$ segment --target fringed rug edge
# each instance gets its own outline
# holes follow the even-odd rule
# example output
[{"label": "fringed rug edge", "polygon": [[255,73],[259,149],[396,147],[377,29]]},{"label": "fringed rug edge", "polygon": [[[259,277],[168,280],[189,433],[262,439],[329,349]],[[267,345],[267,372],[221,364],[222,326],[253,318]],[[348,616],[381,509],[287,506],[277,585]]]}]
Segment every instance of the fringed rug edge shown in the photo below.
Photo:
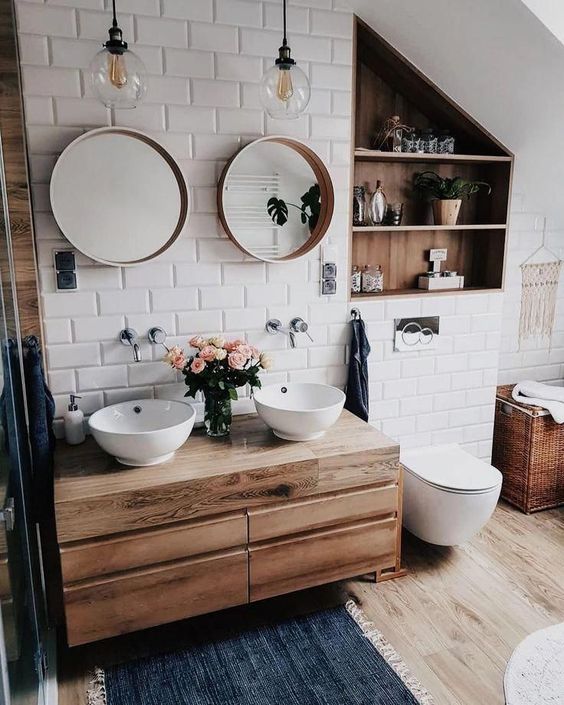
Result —
[{"label": "fringed rug edge", "polygon": [[87,705],[107,705],[107,700],[105,678],[105,671],[101,668],[95,668],[91,675],[86,695]]},{"label": "fringed rug edge", "polygon": [[345,605],[345,609],[360,628],[364,635],[374,647],[380,655],[399,677],[406,687],[417,700],[420,705],[435,705],[433,698],[416,677],[412,675],[409,668],[398,653],[371,621],[367,617],[355,601],[349,600]]}]

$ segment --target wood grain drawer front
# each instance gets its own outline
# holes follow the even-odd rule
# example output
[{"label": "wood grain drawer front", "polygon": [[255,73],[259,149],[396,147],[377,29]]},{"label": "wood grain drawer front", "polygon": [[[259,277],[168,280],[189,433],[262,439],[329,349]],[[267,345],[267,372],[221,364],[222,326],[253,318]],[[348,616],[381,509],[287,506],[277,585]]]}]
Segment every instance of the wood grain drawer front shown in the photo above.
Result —
[{"label": "wood grain drawer front", "polygon": [[248,553],[244,550],[235,550],[210,556],[167,564],[152,570],[135,571],[115,578],[85,582],[64,589],[68,644],[72,646],[86,643],[246,603],[248,599]]},{"label": "wood grain drawer front", "polygon": [[217,551],[234,547],[247,545],[247,521],[245,512],[241,511],[217,516],[211,519],[187,522],[147,531],[130,532],[113,536],[103,539],[70,544],[63,544],[61,548],[61,560],[63,580],[66,584],[84,579],[118,572]]},{"label": "wood grain drawer front", "polygon": [[313,498],[282,503],[276,506],[249,510],[249,541],[254,542],[312,530],[323,527],[396,513],[398,508],[398,487],[394,485],[389,487],[362,489],[354,491],[329,494]]},{"label": "wood grain drawer front", "polygon": [[366,573],[393,566],[395,562],[397,520],[393,518],[378,521],[364,522],[330,530],[314,532],[277,542],[273,541],[250,546],[250,598],[254,601]]}]

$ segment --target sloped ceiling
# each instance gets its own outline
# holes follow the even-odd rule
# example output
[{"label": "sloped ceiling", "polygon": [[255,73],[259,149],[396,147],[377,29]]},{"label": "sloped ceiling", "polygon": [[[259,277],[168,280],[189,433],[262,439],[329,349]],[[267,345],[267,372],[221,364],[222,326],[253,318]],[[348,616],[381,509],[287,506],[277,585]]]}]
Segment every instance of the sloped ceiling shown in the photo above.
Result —
[{"label": "sloped ceiling", "polygon": [[[556,37],[521,0],[353,0],[346,0],[350,8],[400,51],[503,143],[516,154],[514,192],[524,194],[526,210],[547,214],[550,229],[564,229],[564,46]],[[544,5],[548,0],[526,0],[532,4]],[[564,23],[564,8],[560,13]]]}]

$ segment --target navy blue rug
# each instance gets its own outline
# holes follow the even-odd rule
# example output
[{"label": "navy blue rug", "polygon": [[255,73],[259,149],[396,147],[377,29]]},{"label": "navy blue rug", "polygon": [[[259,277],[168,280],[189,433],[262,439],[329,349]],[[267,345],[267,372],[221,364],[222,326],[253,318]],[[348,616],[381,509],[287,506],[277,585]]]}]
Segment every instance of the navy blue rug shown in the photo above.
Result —
[{"label": "navy blue rug", "polygon": [[181,651],[148,658],[97,671],[88,695],[89,705],[432,705],[432,698],[408,673],[405,664],[354,603],[242,632],[224,635],[216,641],[207,626],[204,633],[195,632],[191,637],[189,646]]}]

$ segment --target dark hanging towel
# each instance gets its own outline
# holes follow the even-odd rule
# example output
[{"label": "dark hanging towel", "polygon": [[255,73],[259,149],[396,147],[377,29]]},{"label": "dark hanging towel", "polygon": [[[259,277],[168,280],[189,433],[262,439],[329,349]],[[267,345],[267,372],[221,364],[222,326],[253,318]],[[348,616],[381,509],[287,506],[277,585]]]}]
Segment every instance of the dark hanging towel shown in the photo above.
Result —
[{"label": "dark hanging towel", "polygon": [[55,410],[55,404],[45,379],[38,339],[34,336],[27,336],[23,342],[23,360],[26,394],[29,422],[29,434],[33,466],[34,488],[34,499],[40,505],[35,507],[38,519],[41,520],[43,500],[51,495],[53,491],[53,457],[55,445],[55,436],[52,428]]},{"label": "dark hanging towel", "polygon": [[57,548],[57,539],[54,510],[54,461],[55,439],[53,428],[55,404],[45,379],[39,342],[35,336],[28,336],[23,341],[23,363],[29,427],[29,436],[33,470],[33,481],[32,490],[34,517],[39,526],[42,546],[43,562],[46,575],[46,592],[48,611],[48,618],[51,625],[62,622],[62,603],[60,599],[62,587],[60,560]]},{"label": "dark hanging towel", "polygon": [[345,408],[363,420],[368,422],[369,412],[368,364],[367,360],[371,350],[367,337],[364,323],[357,308],[352,310],[352,334],[346,395]]}]

